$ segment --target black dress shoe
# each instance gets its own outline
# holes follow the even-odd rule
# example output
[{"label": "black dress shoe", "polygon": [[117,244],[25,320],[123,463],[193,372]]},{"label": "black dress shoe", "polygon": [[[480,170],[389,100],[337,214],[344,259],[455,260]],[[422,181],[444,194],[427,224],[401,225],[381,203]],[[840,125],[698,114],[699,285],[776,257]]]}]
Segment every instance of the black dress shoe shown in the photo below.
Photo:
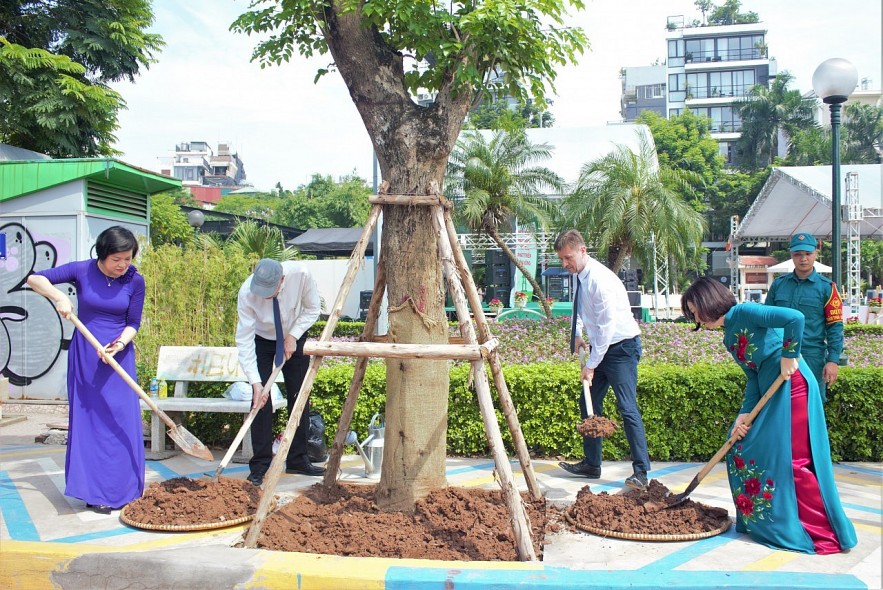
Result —
[{"label": "black dress shoe", "polygon": [[96,513],[100,514],[107,515],[111,514],[112,508],[108,505],[95,505],[87,503],[86,507],[92,510]]},{"label": "black dress shoe", "polygon": [[572,464],[564,462],[559,462],[559,467],[572,474],[585,477],[591,479],[596,479],[600,478],[602,468],[590,465],[584,460],[577,463]]},{"label": "black dress shoe", "polygon": [[246,479],[256,487],[260,487],[263,482],[264,474],[249,474]]},{"label": "black dress shoe", "polygon": [[316,466],[311,463],[306,463],[306,464],[294,466],[287,466],[285,472],[288,474],[301,474],[309,476],[320,476],[325,474],[326,470],[325,468]]}]

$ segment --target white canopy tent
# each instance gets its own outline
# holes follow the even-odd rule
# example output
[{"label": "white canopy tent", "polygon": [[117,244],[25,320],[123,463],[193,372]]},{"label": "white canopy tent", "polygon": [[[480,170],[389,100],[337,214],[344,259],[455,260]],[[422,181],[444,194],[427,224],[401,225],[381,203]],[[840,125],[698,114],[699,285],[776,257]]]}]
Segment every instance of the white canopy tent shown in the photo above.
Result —
[{"label": "white canopy tent", "polygon": [[[793,260],[789,259],[767,268],[767,272],[773,274],[785,274],[793,271],[795,267]],[[832,267],[828,266],[817,261],[814,264],[814,268],[817,272],[830,274],[832,271]]]},{"label": "white canopy tent", "polygon": [[[805,231],[819,238],[830,238],[832,229],[831,214],[832,166],[803,166],[799,167],[775,167],[759,195],[739,224],[734,237],[739,242],[759,240],[786,241],[796,232]],[[862,238],[883,239],[883,194],[881,190],[881,178],[883,174],[883,164],[868,165],[841,165],[841,188],[848,173],[857,171],[859,184],[859,201],[864,214],[860,229]],[[847,227],[844,221],[841,235],[847,236]],[[841,189],[841,204],[845,203],[845,190]]]}]

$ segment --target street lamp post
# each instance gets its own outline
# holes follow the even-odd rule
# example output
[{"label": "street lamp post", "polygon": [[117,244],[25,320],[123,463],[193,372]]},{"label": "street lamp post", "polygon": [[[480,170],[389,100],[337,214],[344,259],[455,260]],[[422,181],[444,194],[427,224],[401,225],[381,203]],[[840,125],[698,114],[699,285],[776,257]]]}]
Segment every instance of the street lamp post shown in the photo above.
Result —
[{"label": "street lamp post", "polygon": [[856,68],[847,60],[840,58],[831,58],[819,65],[813,74],[812,83],[816,95],[829,105],[831,118],[832,138],[832,277],[836,284],[842,288],[841,273],[841,198],[840,175],[840,116],[841,106],[856,87],[858,79]]},{"label": "street lamp post", "polygon": [[199,233],[200,229],[204,223],[205,219],[204,214],[201,210],[195,209],[189,212],[187,216],[188,222],[195,230],[195,233]]}]

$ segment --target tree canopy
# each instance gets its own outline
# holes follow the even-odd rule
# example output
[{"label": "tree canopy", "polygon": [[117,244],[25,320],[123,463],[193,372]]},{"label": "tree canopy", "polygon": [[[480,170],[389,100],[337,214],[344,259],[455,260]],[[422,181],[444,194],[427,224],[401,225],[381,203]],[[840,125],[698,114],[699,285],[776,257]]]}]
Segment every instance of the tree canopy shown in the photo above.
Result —
[{"label": "tree canopy", "polygon": [[164,45],[159,35],[145,32],[154,20],[149,0],[59,0],[52,2],[11,0],[0,3],[0,141],[59,157],[78,157],[117,154],[113,148],[118,112],[126,106],[122,96],[108,87],[108,83],[134,78],[139,71],[155,61],[153,55]]}]

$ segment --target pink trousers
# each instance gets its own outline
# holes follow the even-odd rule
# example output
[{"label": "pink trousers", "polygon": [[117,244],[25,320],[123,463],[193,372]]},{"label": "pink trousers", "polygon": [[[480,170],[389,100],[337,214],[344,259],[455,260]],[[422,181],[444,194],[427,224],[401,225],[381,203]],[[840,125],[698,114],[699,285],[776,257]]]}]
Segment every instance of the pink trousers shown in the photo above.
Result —
[{"label": "pink trousers", "polygon": [[798,515],[802,525],[812,539],[817,554],[828,554],[841,552],[841,546],[829,522],[821,496],[817,479],[812,469],[812,456],[810,445],[807,412],[807,382],[798,370],[791,377],[791,425],[792,465],[798,509]]}]

